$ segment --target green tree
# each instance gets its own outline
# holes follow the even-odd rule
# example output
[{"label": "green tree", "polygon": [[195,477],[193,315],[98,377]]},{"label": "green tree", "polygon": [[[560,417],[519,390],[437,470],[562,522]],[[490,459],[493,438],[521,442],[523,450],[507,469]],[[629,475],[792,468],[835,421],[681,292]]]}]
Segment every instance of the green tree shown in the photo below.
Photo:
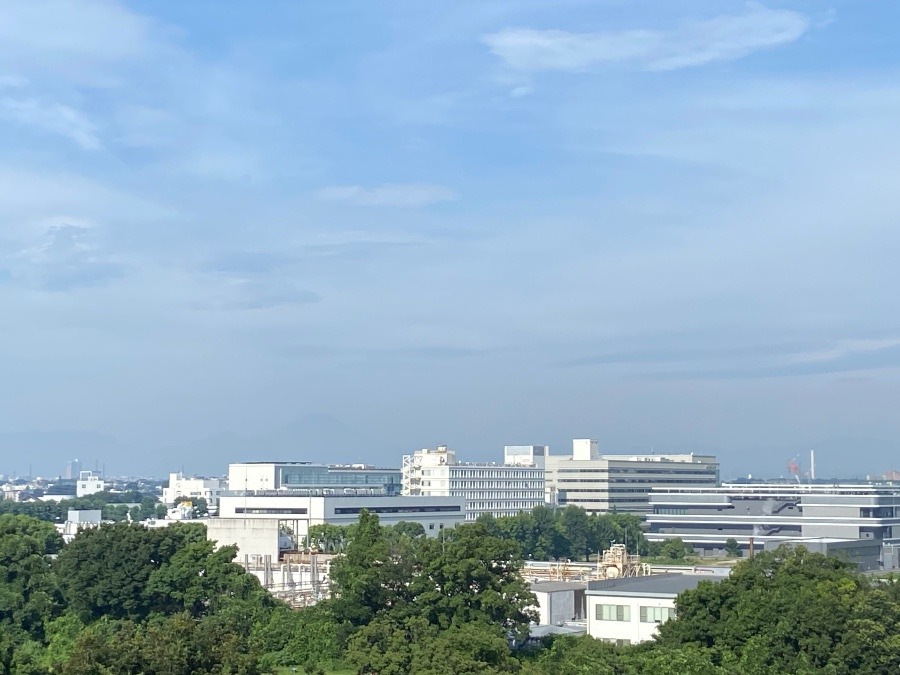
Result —
[{"label": "green tree", "polygon": [[536,620],[536,614],[528,608],[535,604],[535,598],[520,575],[522,563],[519,550],[515,542],[489,535],[483,524],[475,523],[442,531],[440,538],[423,540],[419,554],[420,568],[408,585],[414,596],[415,611],[433,624],[445,629],[451,626],[474,622],[500,626],[523,637],[530,621]]},{"label": "green tree", "polygon": [[152,593],[148,593],[148,584],[153,573],[172,559],[176,552],[191,543],[205,540],[205,528],[201,525],[176,524],[170,527],[149,530],[137,524],[118,523],[81,531],[60,553],[53,566],[57,574],[63,594],[71,610],[85,621],[107,617],[115,619],[130,618],[136,620],[144,619],[153,609]]},{"label": "green tree", "polygon": [[33,651],[35,645],[44,639],[46,625],[61,612],[62,597],[50,564],[50,556],[60,550],[63,542],[51,524],[30,517],[5,514],[0,517],[0,669],[11,671],[16,660],[16,651],[23,649]]},{"label": "green tree", "polygon": [[686,555],[692,554],[693,550],[689,547],[679,538],[672,538],[664,542],[660,548],[660,555],[663,557],[673,561],[679,561],[684,559]]},{"label": "green tree", "polygon": [[727,556],[734,557],[741,557],[741,549],[736,539],[732,538],[729,538],[725,540],[724,550]]},{"label": "green tree", "polygon": [[800,546],[795,549],[782,547],[775,551],[760,553],[753,559],[740,562],[729,577],[716,583],[702,581],[695,590],[684,592],[676,601],[678,619],[660,625],[659,643],[672,649],[691,644],[714,651],[717,663],[742,662],[745,671],[797,673],[824,669],[845,644],[849,650],[848,633],[859,610],[861,594],[867,593],[866,583],[850,565],[834,558],[810,553]]},{"label": "green tree", "polygon": [[333,596],[332,604],[339,621],[347,621],[356,626],[367,625],[380,611],[388,611],[408,601],[410,597],[409,584],[413,574],[413,558],[411,549],[404,555],[393,552],[377,516],[363,509],[350,536],[345,555],[334,560],[331,566],[331,585]]}]

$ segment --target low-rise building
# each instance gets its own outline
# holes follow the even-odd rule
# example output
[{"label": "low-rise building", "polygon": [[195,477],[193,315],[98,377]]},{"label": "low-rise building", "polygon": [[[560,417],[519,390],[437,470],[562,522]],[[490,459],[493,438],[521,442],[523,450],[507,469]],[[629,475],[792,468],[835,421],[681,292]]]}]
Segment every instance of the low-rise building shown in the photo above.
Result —
[{"label": "low-rise building", "polygon": [[823,538],[834,540],[872,540],[880,544],[900,544],[900,487],[868,485],[810,485],[789,483],[785,484],[726,484],[719,487],[672,487],[654,490],[650,497],[652,511],[647,517],[647,540],[659,542],[678,537],[703,555],[723,555],[726,540],[734,539],[746,554],[754,546],[758,551],[770,545]]},{"label": "low-rise building", "polygon": [[445,446],[439,446],[435,449],[424,449],[403,457],[403,494],[413,496],[439,496],[460,497],[465,500],[467,521],[475,521],[482,513],[504,518],[546,503],[543,461],[547,450],[546,446],[506,446],[504,463],[464,463],[457,460],[456,453]]},{"label": "low-rise building", "polygon": [[219,515],[207,521],[208,538],[222,544],[236,544],[241,554],[268,556],[276,563],[283,552],[299,549],[312,526],[326,524],[344,526],[356,523],[362,510],[378,515],[381,524],[388,526],[403,522],[420,523],[428,536],[436,536],[442,529],[454,527],[465,520],[465,503],[461,497],[397,497],[382,495],[324,495],[318,490],[296,490],[250,491],[224,491],[220,497]]},{"label": "low-rise building", "polygon": [[597,441],[590,439],[575,439],[571,456],[547,455],[546,460],[546,484],[560,506],[577,505],[592,513],[603,513],[611,511],[622,513],[646,514],[650,512],[649,495],[657,487],[716,486],[719,479],[719,464],[714,456],[689,453],[641,454],[628,455],[600,454]]},{"label": "low-rise building", "polygon": [[592,637],[619,645],[638,643],[652,639],[657,632],[658,625],[676,616],[675,599],[682,592],[696,588],[703,581],[716,581],[722,578],[710,575],[664,574],[595,581],[589,581],[586,593],[587,607],[587,631]]}]

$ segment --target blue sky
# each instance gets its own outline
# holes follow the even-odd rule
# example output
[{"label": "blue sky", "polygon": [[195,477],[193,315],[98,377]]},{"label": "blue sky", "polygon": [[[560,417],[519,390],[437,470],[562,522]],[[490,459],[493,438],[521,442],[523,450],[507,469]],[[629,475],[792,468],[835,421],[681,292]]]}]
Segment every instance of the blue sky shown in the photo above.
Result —
[{"label": "blue sky", "polygon": [[898,303],[900,120],[900,5],[892,1],[774,2],[600,0],[411,2],[118,2],[102,0],[6,0],[0,14],[0,474],[32,461],[50,471],[76,450],[119,470],[223,471],[228,457],[398,462],[402,452],[445,442],[469,459],[497,459],[504,443],[545,443],[564,453],[571,437],[594,436],[606,451],[689,449],[720,454],[724,475],[784,473],[788,459],[815,446],[820,472],[875,474],[899,463],[900,321]]}]

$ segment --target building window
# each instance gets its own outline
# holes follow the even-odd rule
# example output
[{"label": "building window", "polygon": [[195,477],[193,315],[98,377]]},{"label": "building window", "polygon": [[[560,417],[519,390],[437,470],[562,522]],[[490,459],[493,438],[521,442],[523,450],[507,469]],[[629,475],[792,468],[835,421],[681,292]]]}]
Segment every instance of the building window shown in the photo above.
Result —
[{"label": "building window", "polygon": [[603,641],[609,643],[616,645],[618,647],[626,646],[631,644],[631,640],[627,639],[602,638]]},{"label": "building window", "polygon": [[596,619],[602,621],[615,621],[626,622],[630,621],[630,606],[626,605],[616,605],[598,604],[596,607]]},{"label": "building window", "polygon": [[640,621],[644,623],[662,623],[670,619],[675,618],[675,608],[655,607],[650,607],[640,606]]}]

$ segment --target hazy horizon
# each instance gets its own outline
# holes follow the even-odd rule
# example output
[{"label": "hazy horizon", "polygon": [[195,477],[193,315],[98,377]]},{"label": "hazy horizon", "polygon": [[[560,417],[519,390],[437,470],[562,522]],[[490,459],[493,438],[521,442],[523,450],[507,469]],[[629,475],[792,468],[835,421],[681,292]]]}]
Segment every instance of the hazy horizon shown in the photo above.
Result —
[{"label": "hazy horizon", "polygon": [[893,29],[900,21],[898,2],[650,0],[464,0],[452,3],[270,2],[265,10],[244,2],[141,3],[112,0],[9,0],[0,10],[0,469],[59,474],[68,458],[105,464],[110,474],[224,473],[229,460],[285,459],[399,465],[402,454],[444,442],[466,460],[500,460],[504,444],[548,444],[561,455],[576,436],[596,438],[605,452],[692,451],[718,455],[724,476],[783,474],[790,459],[815,449],[818,476],[859,476],[893,469],[900,450],[900,315],[897,311],[900,157],[900,58]]}]

